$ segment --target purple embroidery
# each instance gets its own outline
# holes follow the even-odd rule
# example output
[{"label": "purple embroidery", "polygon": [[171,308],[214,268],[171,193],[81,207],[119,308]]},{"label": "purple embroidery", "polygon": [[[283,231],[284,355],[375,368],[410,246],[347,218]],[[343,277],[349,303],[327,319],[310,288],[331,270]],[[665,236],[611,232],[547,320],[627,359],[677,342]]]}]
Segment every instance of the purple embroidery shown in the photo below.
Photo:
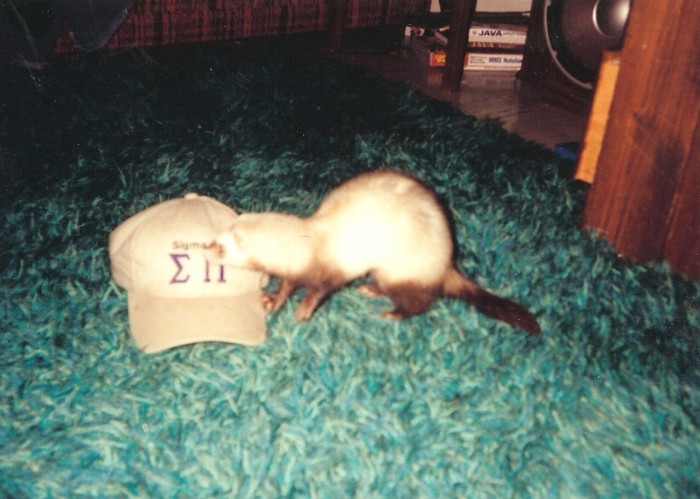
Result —
[{"label": "purple embroidery", "polygon": [[[183,274],[186,270],[185,267],[190,259],[190,255],[186,253],[170,253],[169,255],[177,267],[176,271],[169,284],[185,284],[189,282],[190,277],[190,273]],[[203,282],[208,283],[213,282],[210,274],[210,263],[208,260],[204,260],[204,277]],[[226,283],[225,274],[225,265],[219,265],[218,279],[214,282],[222,283]]]},{"label": "purple embroidery", "polygon": [[[205,277],[204,282],[208,283],[211,282],[210,275],[210,263],[207,259],[206,263],[205,272]],[[217,282],[221,283],[225,283],[226,282],[225,278],[224,267],[223,265],[219,265],[219,277]]]},{"label": "purple embroidery", "polygon": [[177,273],[175,274],[169,284],[183,284],[188,282],[189,278],[189,274],[183,279],[179,277],[182,272],[184,268],[180,262],[180,258],[189,260],[189,254],[175,254],[171,253],[170,256],[174,261],[177,268]]}]

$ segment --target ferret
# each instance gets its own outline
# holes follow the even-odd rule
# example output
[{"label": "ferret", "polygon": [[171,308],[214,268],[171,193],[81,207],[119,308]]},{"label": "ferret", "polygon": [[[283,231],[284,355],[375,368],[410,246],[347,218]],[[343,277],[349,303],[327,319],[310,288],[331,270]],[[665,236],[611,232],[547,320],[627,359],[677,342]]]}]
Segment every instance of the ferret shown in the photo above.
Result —
[{"label": "ferret", "polygon": [[417,179],[404,173],[391,170],[379,170],[357,176],[340,185],[328,195],[314,214],[306,218],[275,212],[241,214],[230,228],[219,235],[210,246],[209,258],[219,263],[257,270],[278,278],[280,282],[278,291],[263,296],[263,305],[268,313],[277,312],[297,288],[306,288],[306,295],[294,314],[297,322],[309,320],[325,299],[354,280],[370,275],[372,284],[359,286],[358,291],[368,297],[386,296],[393,302],[394,308],[381,314],[383,318],[399,320],[427,312],[438,298],[455,298],[474,305],[484,313],[534,335],[541,333],[536,317],[520,305],[491,293],[463,275],[454,264],[454,241],[447,215],[435,192]]}]

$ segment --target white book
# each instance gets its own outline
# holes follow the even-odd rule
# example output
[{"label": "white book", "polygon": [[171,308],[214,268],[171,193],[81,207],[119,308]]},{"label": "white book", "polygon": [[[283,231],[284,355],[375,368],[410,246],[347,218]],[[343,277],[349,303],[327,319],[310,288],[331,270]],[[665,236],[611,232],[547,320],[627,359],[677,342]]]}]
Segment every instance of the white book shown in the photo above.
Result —
[{"label": "white book", "polygon": [[469,52],[466,57],[464,69],[469,70],[511,71],[517,71],[521,69],[523,58],[523,54],[515,53],[489,53]]},{"label": "white book", "polygon": [[[527,34],[527,26],[504,24],[490,24],[475,22],[470,26],[469,39],[469,44],[486,44],[493,46],[500,44],[512,46],[524,46]],[[436,30],[434,34],[436,39],[442,44],[447,45],[449,34],[449,30]]]}]

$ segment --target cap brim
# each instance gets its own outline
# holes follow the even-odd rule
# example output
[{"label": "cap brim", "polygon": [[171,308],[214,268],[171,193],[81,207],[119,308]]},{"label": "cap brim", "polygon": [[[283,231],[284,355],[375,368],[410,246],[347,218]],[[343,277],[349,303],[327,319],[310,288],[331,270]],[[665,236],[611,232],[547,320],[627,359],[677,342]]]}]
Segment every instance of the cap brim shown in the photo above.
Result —
[{"label": "cap brim", "polygon": [[253,346],[261,345],[266,340],[266,315],[258,292],[231,297],[161,298],[128,292],[128,301],[130,328],[132,336],[139,347],[147,353],[155,353],[176,347],[199,342],[222,342]]}]

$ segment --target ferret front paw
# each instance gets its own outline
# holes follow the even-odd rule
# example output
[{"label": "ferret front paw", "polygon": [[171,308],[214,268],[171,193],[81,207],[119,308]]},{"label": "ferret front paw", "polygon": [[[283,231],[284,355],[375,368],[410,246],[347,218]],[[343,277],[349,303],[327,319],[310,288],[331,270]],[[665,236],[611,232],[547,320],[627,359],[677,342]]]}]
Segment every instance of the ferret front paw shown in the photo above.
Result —
[{"label": "ferret front paw", "polygon": [[403,319],[407,316],[405,314],[401,312],[396,310],[391,310],[393,311],[386,311],[381,313],[380,316],[384,319],[389,320],[393,320],[398,321]]},{"label": "ferret front paw", "polygon": [[310,310],[302,303],[297,309],[295,315],[295,321],[298,323],[306,322],[312,317],[315,310]]},{"label": "ferret front paw", "polygon": [[279,299],[279,295],[275,293],[270,294],[264,294],[262,297],[262,301],[263,307],[268,314],[276,312],[280,309],[284,302],[284,301]]}]

